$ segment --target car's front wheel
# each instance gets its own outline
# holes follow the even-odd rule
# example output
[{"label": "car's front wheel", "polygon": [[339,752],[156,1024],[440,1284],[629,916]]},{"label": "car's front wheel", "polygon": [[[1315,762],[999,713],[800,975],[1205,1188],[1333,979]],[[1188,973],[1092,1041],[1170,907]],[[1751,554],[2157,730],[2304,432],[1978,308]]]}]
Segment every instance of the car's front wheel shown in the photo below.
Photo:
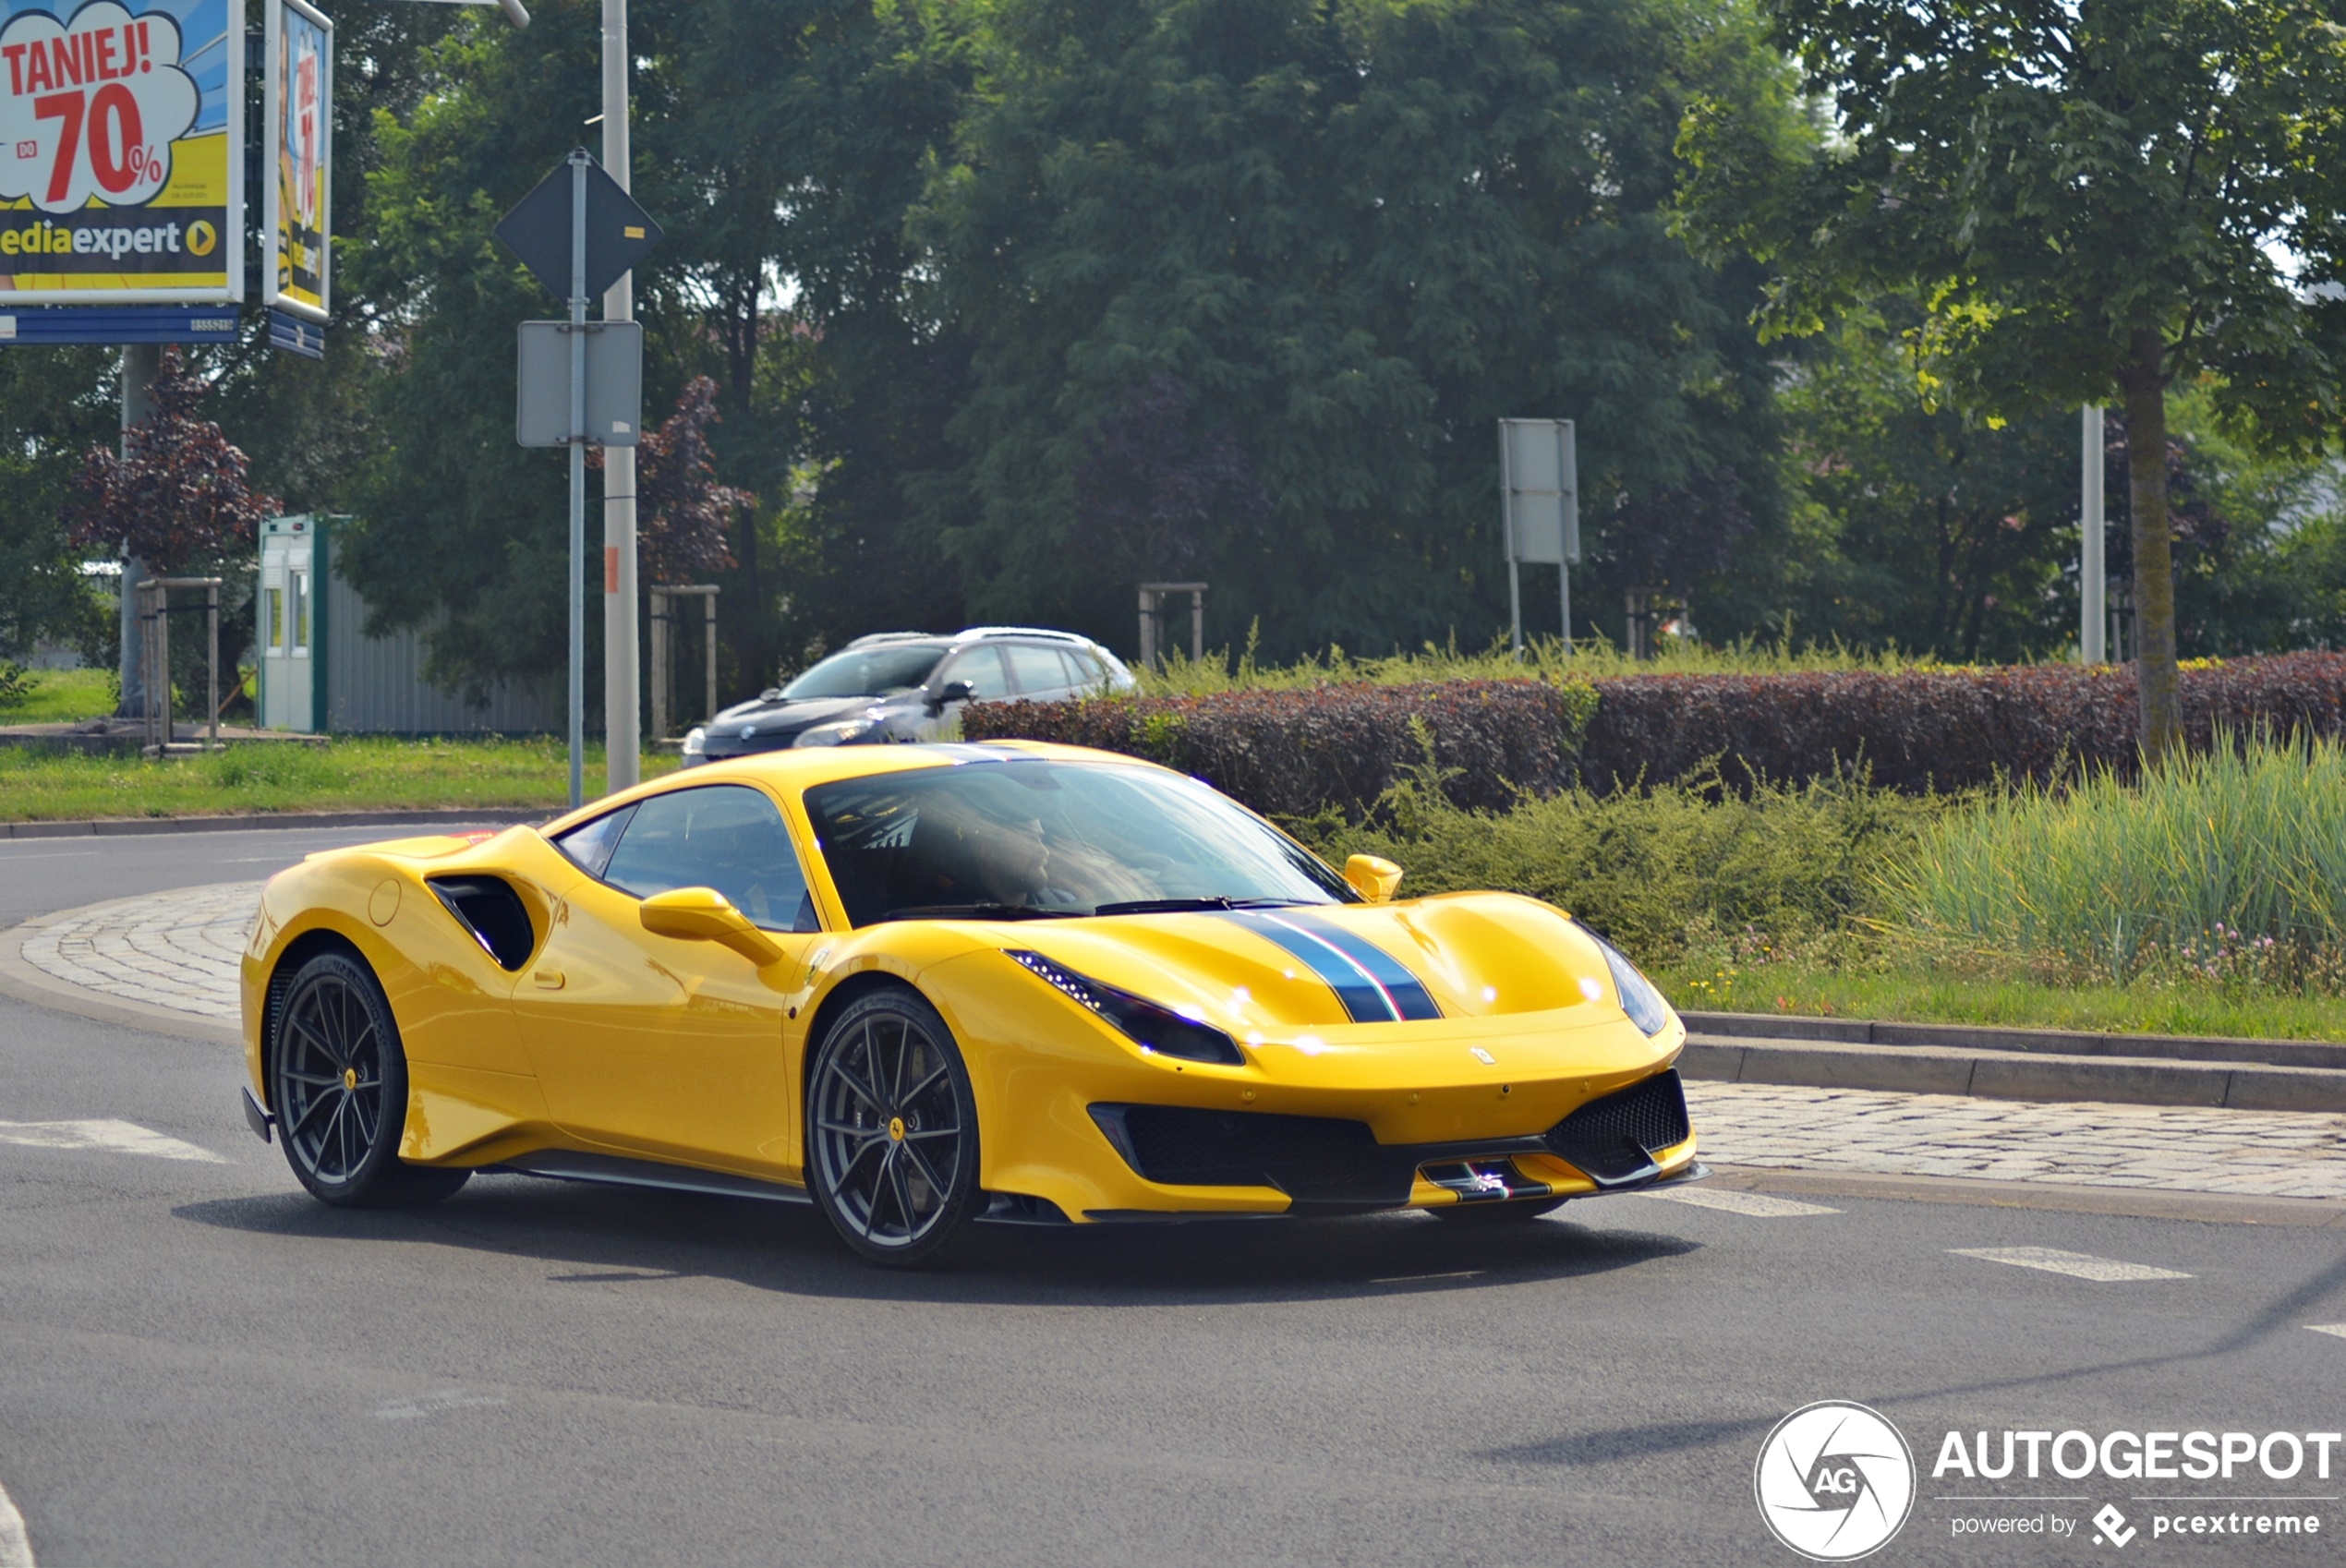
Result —
[{"label": "car's front wheel", "polygon": [[358,1207],[431,1202],[451,1195],[466,1183],[469,1171],[408,1164],[398,1157],[407,1103],[406,1065],[395,1021],[379,983],[365,964],[348,954],[326,951],[303,962],[287,988],[275,1027],[271,1088],[284,1150],[296,1176],[313,1195],[331,1205]]},{"label": "car's front wheel", "polygon": [[909,987],[892,984],[852,1002],[823,1031],[811,1064],[807,1109],[808,1185],[827,1217],[849,1247],[868,1261],[911,1267],[930,1260],[972,1215],[978,1193],[978,1127],[968,1076],[949,1031],[934,1007]]}]

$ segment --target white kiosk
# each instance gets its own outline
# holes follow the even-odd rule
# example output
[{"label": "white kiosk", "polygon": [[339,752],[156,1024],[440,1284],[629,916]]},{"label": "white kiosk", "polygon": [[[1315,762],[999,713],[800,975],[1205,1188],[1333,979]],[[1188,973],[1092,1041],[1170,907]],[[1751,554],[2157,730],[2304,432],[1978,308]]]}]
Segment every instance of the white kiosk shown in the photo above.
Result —
[{"label": "white kiosk", "polygon": [[414,630],[378,638],[365,635],[366,604],[336,571],[336,530],[349,520],[333,516],[296,515],[267,520],[261,526],[260,585],[256,598],[260,726],[299,733],[478,734],[560,733],[564,723],[561,704],[512,681],[499,681],[483,705],[441,690],[425,680],[426,649]]}]

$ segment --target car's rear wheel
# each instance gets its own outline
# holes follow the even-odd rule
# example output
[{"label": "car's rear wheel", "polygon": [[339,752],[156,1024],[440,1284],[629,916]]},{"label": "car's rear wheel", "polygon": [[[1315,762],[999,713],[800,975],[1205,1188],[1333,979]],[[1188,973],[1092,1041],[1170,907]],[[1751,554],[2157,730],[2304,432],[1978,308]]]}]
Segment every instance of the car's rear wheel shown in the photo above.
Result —
[{"label": "car's rear wheel", "polygon": [[1531,1221],[1562,1206],[1568,1199],[1560,1198],[1480,1201],[1446,1204],[1426,1211],[1457,1225],[1471,1227],[1503,1226]]},{"label": "car's rear wheel", "polygon": [[973,1214],[977,1195],[978,1130],[973,1096],[957,1047],[940,1014],[909,986],[891,985],[855,1000],[827,1027],[815,1051],[808,1099],[809,1187],[827,1217],[850,1248],[870,1262],[911,1267],[930,1260]]},{"label": "car's rear wheel", "polygon": [[395,1021],[380,984],[363,962],[342,952],[325,952],[303,962],[287,988],[274,1031],[272,1096],[285,1152],[296,1176],[313,1195],[331,1205],[357,1207],[429,1202],[447,1197],[465,1185],[469,1171],[408,1164],[398,1158],[407,1101],[407,1068]]}]

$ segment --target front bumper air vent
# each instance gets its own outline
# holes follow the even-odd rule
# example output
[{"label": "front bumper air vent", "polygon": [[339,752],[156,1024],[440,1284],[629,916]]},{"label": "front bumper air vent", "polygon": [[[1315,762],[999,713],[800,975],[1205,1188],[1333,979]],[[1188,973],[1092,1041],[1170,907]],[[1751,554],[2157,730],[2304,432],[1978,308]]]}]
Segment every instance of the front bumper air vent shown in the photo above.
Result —
[{"label": "front bumper air vent", "polygon": [[1675,1069],[1666,1069],[1626,1089],[1582,1105],[1551,1128],[1543,1139],[1551,1150],[1602,1187],[1623,1185],[1650,1177],[1656,1170],[1656,1155],[1686,1140],[1691,1134],[1681,1081]]}]

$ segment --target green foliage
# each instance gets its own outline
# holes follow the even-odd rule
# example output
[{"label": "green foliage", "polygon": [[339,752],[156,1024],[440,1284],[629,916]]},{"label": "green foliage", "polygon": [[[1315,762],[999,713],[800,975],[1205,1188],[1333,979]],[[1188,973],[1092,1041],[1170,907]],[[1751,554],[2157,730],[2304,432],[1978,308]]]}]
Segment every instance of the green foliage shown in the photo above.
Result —
[{"label": "green foliage", "polygon": [[110,607],[79,571],[82,554],[72,547],[62,512],[89,447],[114,439],[118,427],[109,351],[91,348],[46,348],[12,345],[0,355],[0,656],[26,656],[43,639],[85,645],[100,642],[111,619]]},{"label": "green foliage", "polygon": [[1339,865],[1351,853],[1380,854],[1405,866],[1409,895],[1494,887],[1540,898],[1571,911],[1620,942],[1641,962],[1668,965],[1749,930],[1784,946],[1811,945],[1838,935],[1875,907],[1874,877],[1883,859],[1906,850],[1951,807],[1947,797],[1906,797],[1844,779],[1719,797],[1703,780],[1602,797],[1575,790],[1497,814],[1458,810],[1421,777],[1399,786],[1385,826],[1347,826],[1329,818],[1302,826],[1312,846]]},{"label": "green foliage", "polygon": [[1554,635],[1530,639],[1518,657],[1502,637],[1480,651],[1460,650],[1455,640],[1382,657],[1358,657],[1336,645],[1276,665],[1260,662],[1253,639],[1234,657],[1227,647],[1194,660],[1178,649],[1168,650],[1161,666],[1134,669],[1142,693],[1155,696],[1198,696],[1235,691],[1305,689],[1360,682],[1389,684],[1537,678],[1566,690],[1570,701],[1594,705],[1595,694],[1585,683],[1597,679],[1682,674],[1764,674],[1795,671],[1893,670],[1941,668],[1936,657],[1904,655],[1893,645],[1865,651],[1838,642],[1761,640],[1755,636],[1717,644],[1663,637],[1651,660],[1637,661],[1602,637],[1578,643],[1568,655]]},{"label": "green foliage", "polygon": [[2325,0],[2156,0],[2013,6],[1966,0],[1919,7],[1895,0],[1766,0],[1778,39],[1799,57],[1808,88],[1832,103],[1837,135],[1812,156],[1784,145],[1735,103],[1707,99],[1691,106],[1681,139],[1688,229],[1714,246],[1744,246],[1779,269],[1766,316],[1772,332],[1806,332],[1877,296],[1916,301],[1925,314],[1912,332],[1924,384],[1979,416],[2024,416],[2045,406],[2122,401],[2128,426],[2144,744],[2155,758],[2176,742],[2180,729],[2168,508],[2167,387],[2207,371],[2219,411],[2264,444],[2316,451],[2346,406],[2346,36]]},{"label": "green foliage", "polygon": [[[1600,561],[1640,545],[1643,530],[1608,531],[1617,509],[1656,508],[1711,583],[1737,531],[1769,516],[1770,372],[1746,327],[1757,275],[1700,266],[1668,232],[1677,108],[1697,93],[1723,97],[1762,120],[1782,99],[1741,12],[1677,0],[1571,8],[1518,0],[1000,0],[973,41],[982,69],[949,162],[935,176],[917,230],[935,248],[947,298],[976,345],[973,388],[952,424],[966,461],[931,506],[979,617],[1052,620],[1117,637],[1130,621],[1130,584],[1181,565],[1216,584],[1208,615],[1226,636],[1258,616],[1277,656],[1337,642],[1383,649],[1501,622],[1506,597],[1495,532],[1496,417],[1551,409],[1578,418],[1590,536]],[[1112,460],[1166,488],[1155,527],[1123,527],[1083,495],[1086,467]],[[1589,588],[1599,608],[1613,597],[1601,563]],[[1182,491],[1222,496],[1220,505],[1176,506]]]},{"label": "green foliage", "polygon": [[[42,748],[0,746],[0,820],[36,821],[352,809],[502,808],[560,812],[566,798],[567,755],[560,739],[418,740],[365,737],[319,742],[261,742],[231,745],[222,752],[153,762],[123,755],[91,755]],[[642,777],[651,778],[676,766],[675,757],[646,755]],[[600,746],[590,746],[586,764],[590,778],[603,767]]]},{"label": "green foliage", "polygon": [[119,704],[118,677],[114,668],[87,668],[70,670],[29,670],[24,672],[24,693],[8,710],[8,722],[17,725],[68,723],[113,715]]},{"label": "green foliage", "polygon": [[2131,787],[2099,772],[2058,793],[2032,787],[1984,801],[1927,830],[1913,855],[1882,874],[1883,916],[1889,926],[1941,947],[2124,984],[2147,971],[2188,970],[2206,981],[2312,984],[2336,993],[2346,980],[2346,744],[2326,737],[2294,744],[2226,744],[2173,762]]}]

